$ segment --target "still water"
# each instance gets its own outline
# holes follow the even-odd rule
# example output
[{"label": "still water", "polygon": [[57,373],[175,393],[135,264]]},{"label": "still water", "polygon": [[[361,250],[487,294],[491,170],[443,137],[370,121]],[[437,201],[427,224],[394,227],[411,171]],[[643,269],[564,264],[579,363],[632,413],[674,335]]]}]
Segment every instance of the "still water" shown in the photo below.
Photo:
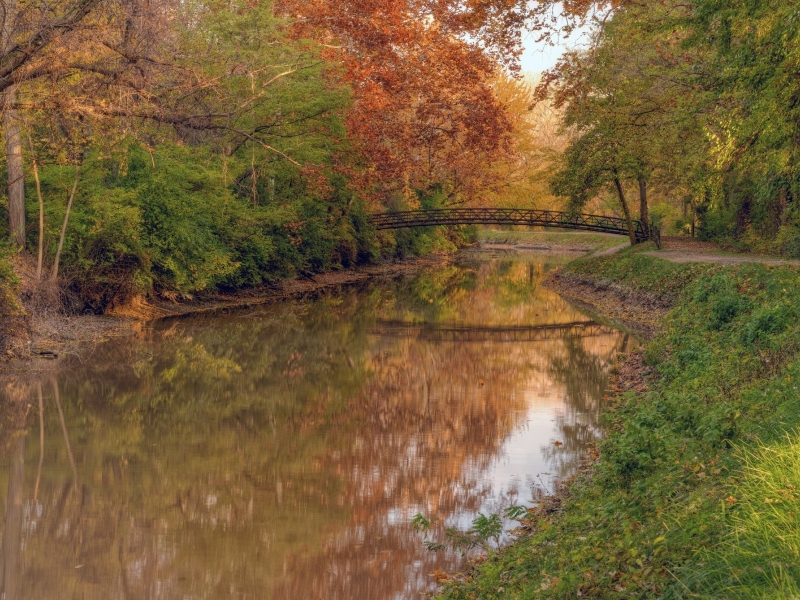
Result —
[{"label": "still water", "polygon": [[470,254],[458,262],[403,279],[335,290],[313,299],[151,324],[132,337],[108,341],[88,355],[66,359],[57,374],[38,383],[28,387],[30,409],[9,439],[0,468],[3,535],[2,580],[6,600],[19,599],[349,599],[415,599],[435,587],[433,570],[456,570],[462,562],[459,553],[430,554],[409,522],[417,512],[466,527],[477,514],[527,502],[572,472],[599,434],[598,419],[610,361],[633,341],[623,332],[596,324],[540,284],[546,272],[565,260],[550,256],[484,257]]}]

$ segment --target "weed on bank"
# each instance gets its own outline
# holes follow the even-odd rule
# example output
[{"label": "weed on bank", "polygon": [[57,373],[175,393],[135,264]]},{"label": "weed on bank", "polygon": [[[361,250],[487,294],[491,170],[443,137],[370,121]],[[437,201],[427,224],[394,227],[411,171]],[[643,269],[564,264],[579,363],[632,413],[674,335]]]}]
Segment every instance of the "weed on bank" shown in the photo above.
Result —
[{"label": "weed on bank", "polygon": [[621,255],[578,261],[565,268],[573,273],[625,285],[675,300],[661,333],[644,348],[644,359],[655,371],[646,394],[627,393],[607,400],[607,437],[600,445],[600,456],[594,467],[576,476],[566,490],[557,511],[531,513],[531,531],[458,578],[445,582],[441,598],[794,598],[800,588],[800,312],[800,269],[793,266],[677,264],[631,252]]}]

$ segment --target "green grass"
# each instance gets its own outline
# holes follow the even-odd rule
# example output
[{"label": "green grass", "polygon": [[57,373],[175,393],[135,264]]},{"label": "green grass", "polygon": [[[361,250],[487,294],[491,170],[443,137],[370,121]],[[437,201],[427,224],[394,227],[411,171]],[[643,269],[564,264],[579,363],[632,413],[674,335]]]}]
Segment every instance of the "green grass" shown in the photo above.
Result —
[{"label": "green grass", "polygon": [[798,506],[800,502],[800,433],[794,429],[781,440],[742,450],[741,458],[743,467],[741,480],[728,498],[730,527],[722,543],[706,554],[704,568],[688,575],[687,579],[699,575],[699,579],[705,583],[703,596],[710,598],[724,596],[731,599],[771,598],[792,599],[800,597],[797,565],[800,561],[800,521],[798,517]]},{"label": "green grass", "polygon": [[639,395],[628,393],[607,402],[607,438],[599,445],[600,457],[593,469],[574,477],[557,512],[532,515],[533,530],[443,589],[442,598],[795,598],[800,579],[797,522],[800,511],[793,486],[800,490],[800,441],[796,432],[800,427],[800,269],[792,266],[676,264],[640,254],[636,248],[613,256],[578,260],[565,269],[600,279],[618,281],[676,302],[660,333],[644,350],[645,360],[655,369],[650,391]]},{"label": "green grass", "polygon": [[552,243],[575,244],[584,244],[588,246],[593,246],[596,251],[626,243],[626,238],[619,236],[579,232],[549,231],[506,231],[480,230],[477,235],[479,241],[485,242],[518,244],[523,243]]},{"label": "green grass", "polygon": [[11,258],[15,252],[11,248],[0,244],[0,320],[16,315],[19,311],[20,307],[17,296],[19,281],[11,263]]},{"label": "green grass", "polygon": [[593,258],[591,257],[580,259],[570,264],[566,271],[605,282],[613,282],[620,283],[640,291],[644,291],[674,301],[683,290],[694,281],[713,269],[715,265],[696,263],[676,263],[643,255],[642,252],[655,250],[655,245],[648,243],[624,249],[612,255]]}]

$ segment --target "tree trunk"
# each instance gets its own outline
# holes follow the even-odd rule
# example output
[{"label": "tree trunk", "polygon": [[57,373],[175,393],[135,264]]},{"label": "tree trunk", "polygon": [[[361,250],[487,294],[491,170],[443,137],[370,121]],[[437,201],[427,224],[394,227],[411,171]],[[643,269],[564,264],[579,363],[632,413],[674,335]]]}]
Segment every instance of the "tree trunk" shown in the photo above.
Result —
[{"label": "tree trunk", "polygon": [[784,215],[787,205],[787,190],[784,188],[780,188],[776,197],[769,202],[770,215],[771,234],[774,239],[776,237],[784,220]]},{"label": "tree trunk", "polygon": [[51,380],[54,393],[54,396],[58,412],[64,439],[75,482],[76,485],[78,482],[78,476],[76,466],[69,439],[63,412],[61,407],[59,389],[57,381],[54,376]]},{"label": "tree trunk", "polygon": [[34,501],[36,501],[38,497],[39,484],[40,484],[44,455],[44,444],[45,440],[44,433],[44,419],[43,415],[44,407],[41,382],[37,382],[37,391],[39,407],[39,434],[40,440],[39,459],[33,497]]},{"label": "tree trunk", "polygon": [[614,178],[614,182],[626,221],[629,233],[631,247],[636,244],[636,238],[629,207],[625,197],[623,188],[619,179],[616,175]]},{"label": "tree trunk", "polygon": [[640,204],[640,220],[644,234],[649,238],[650,233],[649,228],[649,213],[647,197],[647,181],[641,176],[638,177]]},{"label": "tree trunk", "polygon": [[44,214],[43,199],[38,170],[38,165],[35,150],[27,121],[25,122],[31,158],[32,171],[34,176],[39,208],[38,254],[36,277],[37,281],[40,281],[42,276],[43,262],[44,221]]},{"label": "tree trunk", "polygon": [[15,100],[15,91],[12,87],[5,95],[5,106],[4,115],[5,137],[8,178],[8,198],[11,241],[21,249],[25,250],[25,236],[26,224],[25,211],[24,178],[21,138],[17,111],[11,108]]},{"label": "tree trunk", "polygon": [[80,165],[76,165],[75,176],[74,183],[69,197],[58,245],[53,268],[50,278],[53,282],[57,281],[60,259],[61,254],[65,237],[66,230],[74,196],[78,185],[79,177]]},{"label": "tree trunk", "polygon": [[38,255],[36,275],[37,281],[41,280],[43,263],[44,222],[43,196],[42,198],[40,180],[38,174],[38,166],[35,158],[32,158],[32,168],[35,180],[39,206],[39,222],[38,245]]},{"label": "tree trunk", "polygon": [[[25,233],[26,225],[24,195],[24,176],[22,158],[22,145],[17,111],[13,108],[16,98],[16,91],[15,87],[9,87],[3,95],[3,110],[7,168],[7,179],[9,214],[9,230],[12,243],[25,251]],[[16,22],[18,0],[8,0],[3,3],[2,18],[2,28],[0,32],[0,52],[6,55],[12,44],[11,38]]]}]

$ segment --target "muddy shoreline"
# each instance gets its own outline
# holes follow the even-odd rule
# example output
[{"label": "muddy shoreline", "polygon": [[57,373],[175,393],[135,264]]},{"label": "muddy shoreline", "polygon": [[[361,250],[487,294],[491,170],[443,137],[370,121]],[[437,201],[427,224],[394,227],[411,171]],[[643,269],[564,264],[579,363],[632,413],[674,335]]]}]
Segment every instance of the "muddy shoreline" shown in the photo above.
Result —
[{"label": "muddy shoreline", "polygon": [[581,308],[594,312],[619,323],[639,336],[647,340],[651,339],[659,329],[660,322],[672,307],[670,302],[658,296],[644,293],[614,282],[586,278],[573,273],[565,273],[562,268],[548,275],[543,284],[547,287]]}]

